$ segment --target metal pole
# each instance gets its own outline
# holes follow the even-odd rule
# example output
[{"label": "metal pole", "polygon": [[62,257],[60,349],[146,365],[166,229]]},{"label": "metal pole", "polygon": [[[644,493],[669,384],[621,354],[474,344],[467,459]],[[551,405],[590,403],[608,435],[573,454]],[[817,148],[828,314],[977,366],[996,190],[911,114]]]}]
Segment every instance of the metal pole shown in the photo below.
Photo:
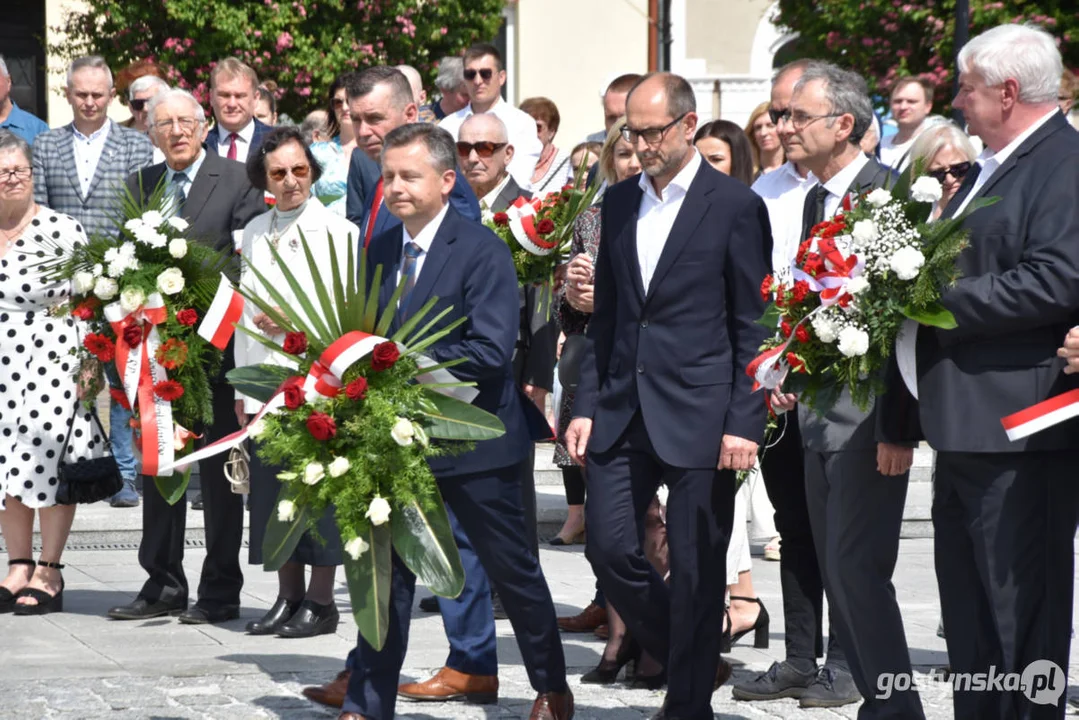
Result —
[{"label": "metal pole", "polygon": [[[954,51],[953,66],[954,70],[953,97],[959,93],[959,80],[958,57],[960,51],[969,39],[969,26],[970,22],[969,5],[969,0],[956,0]],[[965,120],[961,111],[953,108],[953,118],[960,127],[965,127]]]},{"label": "metal pole", "polygon": [[660,24],[661,64],[661,69],[666,72],[671,72],[671,45],[673,41],[672,33],[671,14],[671,0],[663,0]]}]

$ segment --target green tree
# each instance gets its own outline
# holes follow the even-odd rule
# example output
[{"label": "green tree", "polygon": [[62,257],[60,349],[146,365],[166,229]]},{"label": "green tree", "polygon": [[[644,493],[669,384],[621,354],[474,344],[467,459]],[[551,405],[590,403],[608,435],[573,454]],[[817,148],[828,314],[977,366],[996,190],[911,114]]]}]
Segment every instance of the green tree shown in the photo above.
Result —
[{"label": "green tree", "polygon": [[[891,86],[898,77],[913,75],[931,79],[937,86],[937,110],[951,101],[954,73],[955,0],[779,0],[779,24],[799,33],[797,56],[828,59],[857,70],[864,75],[874,96],[886,97]],[[1074,0],[970,0],[970,32],[972,36],[1003,23],[1027,23],[1041,27],[1056,37],[1067,67],[1079,67],[1079,13]]]},{"label": "green tree", "polygon": [[252,66],[261,78],[278,83],[279,108],[295,117],[324,104],[325,93],[335,77],[344,72],[374,65],[407,63],[416,67],[431,84],[441,57],[459,53],[473,42],[490,40],[499,28],[504,0],[198,0],[89,0],[84,8],[68,12],[58,28],[67,38],[51,50],[66,58],[87,54],[101,54],[115,71],[138,59],[149,59],[162,65],[170,83],[189,89],[202,102],[208,105],[210,73],[217,59],[234,55]]}]

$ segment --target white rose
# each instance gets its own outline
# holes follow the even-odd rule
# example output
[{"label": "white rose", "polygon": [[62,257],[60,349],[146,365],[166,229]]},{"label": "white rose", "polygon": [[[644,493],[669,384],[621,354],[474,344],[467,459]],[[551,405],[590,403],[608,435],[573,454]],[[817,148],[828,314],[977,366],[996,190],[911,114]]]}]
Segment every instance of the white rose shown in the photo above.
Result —
[{"label": "white rose", "polygon": [[344,546],[344,551],[354,560],[358,560],[370,547],[368,543],[362,538],[356,537],[348,541]]},{"label": "white rose", "polygon": [[844,356],[849,357],[863,356],[869,348],[869,337],[866,332],[856,327],[849,326],[844,328],[839,332],[838,341],[838,349]]},{"label": "white rose", "polygon": [[279,522],[290,522],[296,518],[296,508],[294,503],[289,500],[281,500],[277,506],[277,517]]},{"label": "white rose", "polygon": [[104,270],[102,264],[98,263],[93,266],[92,273],[95,278],[99,277],[103,274]]},{"label": "white rose", "polygon": [[175,238],[169,242],[168,250],[171,256],[178,259],[184,257],[187,253],[188,248],[187,241],[182,238]]},{"label": "white rose", "polygon": [[900,249],[893,254],[889,260],[889,265],[892,271],[895,272],[898,278],[905,281],[912,280],[918,276],[919,272],[925,261],[924,255],[916,248],[908,246]]},{"label": "white rose", "polygon": [[333,478],[338,478],[345,474],[350,468],[350,463],[348,459],[343,457],[335,457],[328,467],[329,475]]},{"label": "white rose", "polygon": [[73,279],[74,289],[77,294],[84,294],[89,292],[93,289],[95,278],[93,274],[89,272],[81,271],[75,273]]},{"label": "white rose", "polygon": [[98,278],[94,286],[94,293],[100,300],[108,300],[114,297],[118,291],[118,285],[115,280],[105,277]]},{"label": "white rose", "polygon": [[147,226],[151,228],[156,229],[160,227],[164,221],[163,216],[159,211],[151,210],[144,213],[141,218],[142,222]]},{"label": "white rose", "polygon": [[189,223],[184,219],[178,216],[173,216],[168,219],[168,223],[171,227],[180,232],[183,232],[188,229]]},{"label": "white rose", "polygon": [[254,439],[260,438],[266,432],[266,423],[262,418],[250,424],[248,428],[248,436]]},{"label": "white rose", "polygon": [[126,313],[131,313],[139,309],[144,303],[146,299],[145,293],[139,288],[125,288],[120,295],[120,301],[121,307]]},{"label": "white rose", "polygon": [[134,218],[127,221],[124,225],[125,229],[134,234],[140,229],[145,226],[142,220],[138,218]]},{"label": "white rose", "polygon": [[911,195],[912,199],[918,202],[936,202],[940,200],[942,196],[942,188],[940,182],[934,178],[929,176],[921,176],[911,185]]},{"label": "white rose", "polygon": [[837,329],[833,321],[830,320],[818,313],[812,317],[811,322],[815,335],[824,343],[833,343],[838,337]]},{"label": "white rose", "polygon": [[892,198],[892,196],[890,192],[882,188],[877,188],[867,195],[866,201],[876,207],[880,207],[890,202]]},{"label": "white rose", "polygon": [[868,280],[863,276],[859,276],[849,280],[845,287],[846,292],[853,296],[863,292],[869,288],[870,284]]},{"label": "white rose", "polygon": [[163,293],[167,295],[174,295],[183,290],[185,283],[182,272],[177,268],[168,268],[160,273],[156,280],[157,288]]},{"label": "white rose", "polygon": [[304,470],[303,482],[308,485],[314,486],[325,477],[325,467],[319,463],[309,463]]},{"label": "white rose", "polygon": [[391,512],[390,504],[383,498],[379,496],[375,496],[371,502],[368,510],[364,516],[370,520],[372,524],[377,526],[386,523],[389,519]]},{"label": "white rose", "polygon": [[854,241],[859,244],[864,245],[875,241],[879,236],[878,228],[873,220],[866,219],[857,221],[854,225],[851,234]]},{"label": "white rose", "polygon": [[408,446],[412,444],[415,432],[412,423],[407,419],[398,417],[391,431],[391,435],[395,442],[401,446]]}]

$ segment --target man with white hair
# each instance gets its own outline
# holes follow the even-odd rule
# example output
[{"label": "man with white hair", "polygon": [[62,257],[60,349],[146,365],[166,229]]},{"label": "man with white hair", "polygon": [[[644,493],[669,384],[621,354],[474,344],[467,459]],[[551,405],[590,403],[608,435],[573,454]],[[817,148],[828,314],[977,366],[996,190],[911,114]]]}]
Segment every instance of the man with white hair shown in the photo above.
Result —
[{"label": "man with white hair", "polygon": [[49,130],[47,123],[20,108],[14,102],[10,95],[12,86],[11,76],[4,60],[0,55],[0,129],[6,129],[23,139],[32,146],[35,138],[40,134]]},{"label": "man with white hair", "polygon": [[[168,83],[155,75],[145,75],[133,81],[128,90],[128,104],[131,110],[132,117],[127,126],[140,132],[149,135],[149,118],[148,105],[151,99],[159,93],[169,89]],[[161,149],[155,146],[153,152],[153,164],[165,161],[165,156]]]},{"label": "man with white hair", "polygon": [[[220,623],[238,617],[242,577],[239,555],[243,531],[243,496],[233,493],[224,473],[225,454],[199,462],[206,536],[206,550],[196,604],[188,609],[188,584],[183,568],[187,506],[184,500],[169,506],[150,477],[144,479],[143,533],[138,560],[149,576],[134,602],[108,610],[109,617],[119,620],[141,620],[180,612],[179,621],[186,624]],[[143,202],[163,183],[179,210],[179,215],[190,223],[189,237],[231,255],[234,233],[266,209],[262,193],[249,183],[244,166],[203,148],[208,128],[203,108],[186,90],[170,89],[155,96],[149,103],[150,132],[165,156],[165,161],[131,174],[126,185],[135,198]],[[214,423],[203,431],[208,443],[240,429],[234,408],[235,394],[224,375],[234,364],[231,344],[225,351],[221,371],[211,382]]]},{"label": "man with white hair", "polygon": [[920,328],[917,341],[920,418],[925,437],[937,452],[933,506],[936,567],[951,670],[955,673],[1023,674],[1023,688],[991,683],[983,692],[957,686],[953,704],[956,719],[1064,717],[1073,593],[1073,546],[1079,503],[1077,421],[1062,422],[1025,437],[1006,433],[1000,419],[1079,386],[1079,377],[1061,372],[1066,362],[1056,357],[1059,344],[1079,318],[1079,137],[1056,106],[1063,61],[1052,36],[1029,26],[1003,25],[973,38],[958,54],[959,88],[954,104],[987,147],[943,214],[951,218],[980,198],[1000,198],[998,203],[977,209],[962,223],[970,235],[970,246],[958,257],[959,280],[943,292],[942,304],[956,316],[956,329]]},{"label": "man with white hair", "polygon": [[467,84],[464,78],[464,72],[463,60],[459,57],[450,56],[442,59],[438,66],[438,74],[435,80],[435,85],[441,93],[441,99],[421,109],[421,117],[425,110],[429,110],[437,120],[441,120],[447,116],[454,113],[468,105],[470,101]]}]

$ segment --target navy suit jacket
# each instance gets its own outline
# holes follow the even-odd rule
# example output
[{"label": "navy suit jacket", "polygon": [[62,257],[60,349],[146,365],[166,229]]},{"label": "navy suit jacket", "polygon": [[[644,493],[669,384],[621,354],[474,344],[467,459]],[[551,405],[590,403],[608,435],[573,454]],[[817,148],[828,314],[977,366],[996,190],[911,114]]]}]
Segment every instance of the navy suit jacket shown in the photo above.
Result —
[{"label": "navy suit jacket", "polygon": [[379,165],[368,157],[362,149],[356,148],[350,158],[347,182],[346,205],[346,218],[362,229],[366,229],[362,223],[366,216],[369,203],[368,199],[373,193],[381,174]]},{"label": "navy suit jacket", "polygon": [[637,219],[642,194],[638,176],[608,188],[603,204],[601,236],[595,270],[594,310],[588,328],[589,347],[584,357],[573,415],[594,419],[589,451],[606,452],[616,444],[637,411],[641,412],[650,439],[660,460],[680,468],[716,468],[724,433],[761,442],[766,412],[763,394],[752,392],[752,380],[744,373],[769,331],[757,323],[766,308],[759,291],[761,280],[770,272],[771,233],[765,204],[750,188],[703,163],[691,184],[663,248],[648,291],[644,292],[637,252]]},{"label": "navy suit jacket", "polygon": [[[469,319],[424,353],[439,362],[462,357],[467,361],[450,369],[459,380],[475,382],[479,394],[472,404],[498,416],[507,431],[498,438],[477,443],[473,451],[459,455],[429,459],[432,470],[440,477],[484,472],[511,466],[524,460],[532,444],[529,419],[512,371],[512,358],[518,334],[518,287],[510,250],[491,230],[478,223],[464,218],[450,206],[425,259],[407,308],[400,310],[390,330],[394,331],[433,296],[439,299],[427,317],[432,318],[448,306],[454,309],[430,331],[434,333],[462,315]],[[379,299],[380,312],[388,305],[395,289],[402,252],[403,228],[400,224],[373,239],[367,253],[370,267],[383,266]]]},{"label": "navy suit jacket", "polygon": [[[262,122],[254,117],[254,131],[248,155],[249,158],[260,148],[265,137],[272,129],[272,127]],[[208,132],[204,145],[209,153],[218,154],[218,145],[220,141],[220,124],[215,124],[213,128]]]}]

